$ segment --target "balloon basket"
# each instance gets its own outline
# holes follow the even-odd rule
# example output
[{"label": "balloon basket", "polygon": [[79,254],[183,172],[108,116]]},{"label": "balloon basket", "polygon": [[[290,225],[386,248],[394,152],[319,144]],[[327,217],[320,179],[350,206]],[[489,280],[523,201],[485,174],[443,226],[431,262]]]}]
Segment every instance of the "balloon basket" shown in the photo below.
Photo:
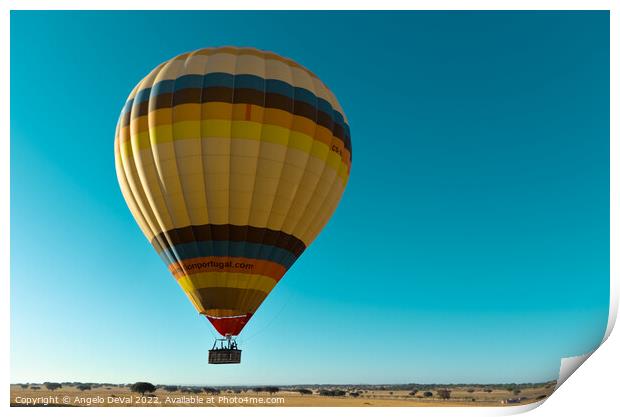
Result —
[{"label": "balloon basket", "polygon": [[241,350],[238,349],[236,341],[230,336],[228,336],[224,339],[216,339],[212,348],[209,352],[208,363],[211,364],[238,364],[241,360]]}]

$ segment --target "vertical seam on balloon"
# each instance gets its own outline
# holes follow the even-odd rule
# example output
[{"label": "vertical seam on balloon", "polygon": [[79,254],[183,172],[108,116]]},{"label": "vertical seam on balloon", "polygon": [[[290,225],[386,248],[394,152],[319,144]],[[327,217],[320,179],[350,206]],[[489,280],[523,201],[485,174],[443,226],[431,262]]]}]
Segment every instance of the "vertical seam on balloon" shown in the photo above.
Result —
[{"label": "vertical seam on balloon", "polygon": [[[203,143],[204,138],[203,137],[203,96],[206,89],[206,82],[207,78],[206,76],[210,59],[210,55],[204,55],[206,59],[202,73],[202,78],[200,98],[199,133],[201,165],[202,173],[202,181],[204,192],[205,205],[207,213],[209,236],[211,237],[206,244],[211,246],[210,256],[215,256],[215,246],[212,237],[211,219],[208,208],[208,196],[206,183],[207,181],[207,176],[205,166],[205,159]],[[204,305],[203,306],[206,315],[206,309]]]},{"label": "vertical seam on balloon", "polygon": [[[311,243],[318,235],[322,229],[322,228],[326,226],[337,207],[344,193],[349,178],[352,165],[352,148],[350,138],[350,132],[345,130],[345,135],[349,135],[350,159],[346,178],[342,178],[340,174],[343,168],[346,168],[346,162],[343,154],[341,155],[340,164],[336,172],[336,175],[328,191],[326,201],[322,204],[320,213],[322,213],[323,217],[319,219],[315,230],[309,229],[309,231],[313,236],[308,237]],[[342,181],[342,192],[332,201],[329,199],[333,198],[334,188],[338,183],[340,181]],[[329,91],[328,92],[333,103],[339,104],[333,92]],[[338,112],[336,108],[332,108],[333,115]],[[344,112],[342,113],[343,121],[345,117]]]},{"label": "vertical seam on balloon", "polygon": [[[261,133],[259,136],[259,152],[257,158],[257,165],[256,174],[258,174],[258,170],[261,157],[261,150],[263,142],[263,134],[262,127],[264,123],[265,113],[267,111],[266,104],[267,82],[268,77],[266,60],[264,52],[261,51],[261,57],[264,69],[263,98],[263,111],[261,123]],[[257,309],[253,307],[256,305],[255,298],[258,291],[254,287],[252,295],[250,295],[249,288],[250,280],[246,280],[246,290],[242,302],[246,304],[246,309],[249,309],[251,314],[255,314]],[[261,236],[259,242],[258,251],[256,255],[257,259],[265,259],[260,256],[263,250],[267,227],[269,220],[267,219],[265,226],[261,232]],[[266,263],[262,262],[256,272],[254,270],[254,279],[263,276],[263,273]],[[255,187],[257,180],[257,175],[255,176],[254,187]]]},{"label": "vertical seam on balloon", "polygon": [[[312,232],[313,236],[308,238],[310,243],[316,238],[322,229],[327,224],[337,205],[333,205],[331,199],[336,185],[339,180],[339,176],[337,173],[329,186],[325,199],[321,203],[320,207],[311,224],[315,224],[315,228],[313,231],[312,226],[309,225],[306,233]],[[337,202],[340,200],[340,196],[335,201]]]},{"label": "vertical seam on balloon", "polygon": [[[157,187],[158,187],[167,211],[167,213],[174,230],[174,223],[168,201],[162,187],[161,174],[157,165],[154,151],[155,143],[153,143],[150,126],[150,123],[146,132],[148,136],[150,145],[149,150],[150,150],[154,168],[157,174]],[[180,258],[174,246],[170,237],[170,231],[165,228],[162,220],[153,210],[161,230],[161,233],[168,244],[170,253],[176,264],[187,274],[180,262]],[[153,84],[149,93],[148,102],[150,107],[153,96],[153,86],[156,84],[155,81],[163,69],[170,64],[171,60],[160,66],[158,73],[153,75]],[[140,174],[140,178],[143,188],[147,188],[148,183]],[[150,108],[147,114],[147,122],[151,116]]]},{"label": "vertical seam on balloon", "polygon": [[[317,237],[320,232],[327,224],[335,212],[344,193],[346,187],[346,183],[343,182],[342,193],[333,201],[329,200],[324,211],[323,209],[324,216],[317,225],[317,231],[311,241],[312,241]],[[331,199],[331,195],[334,191],[334,188],[339,180],[337,175],[330,188],[329,192],[329,196]]]},{"label": "vertical seam on balloon", "polygon": [[[274,249],[285,245],[290,239],[290,235],[286,235],[283,239],[282,236],[284,232],[283,228],[285,224],[293,201],[292,200],[281,226],[280,230],[282,233],[278,234],[273,246],[270,247],[268,253],[270,258],[272,256]],[[291,107],[292,120],[290,128],[292,128],[294,123],[295,107],[295,101],[296,95],[295,95],[297,83],[295,79],[295,73],[293,69],[289,66],[288,66],[290,73],[291,96]],[[290,141],[291,129],[289,129],[289,143]],[[285,157],[285,163],[288,155],[288,146],[287,148],[287,154]],[[272,289],[273,290],[279,281],[278,280]]]},{"label": "vertical seam on balloon", "polygon": [[[335,199],[336,204],[332,204],[331,198],[334,191],[334,187],[338,184],[340,173],[344,164],[346,164],[344,155],[340,154],[340,164],[336,170],[336,174],[328,189],[325,199],[317,212],[316,218],[309,226],[305,233],[309,233],[314,236],[308,236],[308,243],[310,244],[318,235],[322,229],[328,222],[344,192],[346,185],[346,180],[341,178],[343,182],[342,194]],[[334,129],[336,124],[336,114],[339,113],[338,109],[330,104],[332,103],[340,105],[332,91],[328,89],[327,92],[330,105],[332,108],[332,118],[334,121]],[[332,144],[337,140],[332,130]],[[343,112],[341,113],[343,121],[345,117]],[[350,173],[350,168],[347,174],[347,180]],[[342,142],[346,145],[346,140]],[[312,224],[315,225],[313,230]],[[350,154],[352,154],[352,150],[350,150]],[[346,136],[347,132],[344,133]]]},{"label": "vertical seam on balloon", "polygon": [[[327,165],[327,161],[323,161],[323,167],[316,184],[315,187],[302,211],[302,212],[294,226],[291,229],[290,235],[295,237],[303,242],[305,246],[304,250],[298,254],[295,254],[295,261],[297,260],[309,245],[301,239],[301,234],[296,233],[296,229],[301,221],[305,216],[304,215],[308,207],[314,198],[322,176],[325,169]],[[318,93],[319,89],[317,87],[316,83],[320,81],[313,77],[309,77],[313,85],[313,91],[312,92],[315,98],[315,107],[316,111],[315,116],[315,136],[318,130],[318,121],[319,109],[318,100],[319,98]],[[306,163],[306,167],[312,156],[310,152]],[[316,139],[313,137],[313,141]]]},{"label": "vertical seam on balloon", "polygon": [[[267,219],[267,226],[269,225],[273,208],[277,198],[280,187],[282,176],[290,148],[290,142],[294,117],[294,102],[295,104],[294,96],[295,74],[290,65],[287,64],[286,67],[289,71],[290,75],[290,79],[293,92],[293,97],[291,101],[291,121],[288,130],[287,140],[285,146],[285,152],[280,173],[278,177],[278,183],[275,189],[275,193],[271,205],[270,213]],[[263,259],[267,258],[267,259],[271,258],[274,248],[276,248],[282,233],[277,234],[276,241],[266,249],[264,243],[266,233],[266,229],[262,235],[261,255],[266,251],[265,255],[260,257]],[[260,306],[268,294],[274,289],[278,282],[277,280],[274,285],[268,293],[263,297],[258,293],[253,296],[252,300],[253,304],[256,304],[256,310]],[[265,266],[260,269],[260,274],[263,274]],[[283,221],[279,229],[280,232],[282,232]],[[265,228],[271,230],[267,227]]]},{"label": "vertical seam on balloon", "polygon": [[[153,219],[143,213],[147,210],[140,206],[145,203],[134,194],[136,192],[132,189],[136,187],[135,182],[135,178],[132,177],[128,171],[129,170],[128,161],[123,160],[123,155],[120,146],[120,133],[119,136],[119,154],[124,176],[128,184],[132,196],[143,216],[146,220],[148,217],[149,227],[155,236],[153,225]],[[131,117],[133,105],[127,109],[129,121]],[[128,128],[129,134],[128,140],[131,147],[131,131],[129,126]],[[130,176],[134,184],[133,188],[129,180]],[[132,159],[134,159],[134,166],[135,164],[135,160],[132,148]],[[142,85],[140,84],[144,81],[142,79],[138,85]]]},{"label": "vertical seam on balloon", "polygon": [[[225,257],[230,259],[231,234],[232,230],[231,217],[231,193],[232,172],[233,142],[233,129],[234,111],[236,92],[236,79],[238,70],[239,58],[238,51],[235,51],[234,55],[234,63],[232,81],[230,130],[229,139],[228,172],[228,196],[227,215],[226,228],[228,229],[227,234]],[[239,279],[236,273],[232,274],[234,278],[232,279],[227,273],[223,273],[227,284],[230,279],[231,283],[234,279],[237,288]]]},{"label": "vertical seam on balloon", "polygon": [[[147,194],[144,189],[144,185],[138,167],[135,156],[136,152],[133,145],[133,136],[131,133],[131,127],[132,115],[134,106],[139,107],[139,103],[134,100],[132,106],[128,111],[130,112],[129,117],[129,144],[132,150],[132,154],[131,161],[126,161],[133,164],[137,177],[137,178],[130,175],[126,172],[127,179],[131,178],[132,183],[133,181],[133,186],[130,185],[135,197],[134,187],[138,192],[140,199],[136,198],[139,208],[144,212],[146,212],[145,217],[149,219],[149,224],[152,229],[156,223],[162,233],[163,229],[154,210],[150,206],[151,203]],[[173,255],[169,251],[165,254],[171,261],[175,260]],[[142,84],[144,83],[145,79],[142,79],[136,88],[138,92]]]},{"label": "vertical seam on balloon", "polygon": [[[284,221],[283,226],[286,225],[288,219],[291,212],[291,207],[293,207],[296,201],[298,195],[299,187],[303,182],[311,155],[311,150],[307,153],[307,157],[303,169],[303,173],[301,177],[298,185],[293,196],[290,206]],[[315,105],[315,110],[314,131],[312,136],[312,140],[314,144],[314,142],[318,126],[318,105]],[[293,233],[295,226],[300,220],[302,217],[300,216],[291,229],[291,233],[288,233],[284,241],[285,244],[291,241],[291,238],[299,238],[295,236],[294,237]],[[288,270],[299,257],[301,253],[298,255],[293,253],[294,258],[287,269]],[[313,84],[314,86],[314,77],[309,77]],[[316,89],[312,92],[316,99]],[[293,102],[295,102],[295,95],[293,95]],[[296,92],[295,86],[293,86],[293,91]],[[311,144],[312,149],[313,144]]]},{"label": "vertical seam on balloon", "polygon": [[[320,173],[316,184],[313,190],[307,203],[304,208],[300,217],[300,222],[305,216],[307,211],[310,204],[314,200],[322,178],[328,166],[326,158],[323,162],[323,166]],[[319,90],[316,83],[321,81],[316,81],[312,80],[315,89],[314,94],[315,95],[317,112],[316,116],[317,118],[316,122],[318,123],[320,108],[318,103],[319,101],[319,96],[318,94]],[[303,233],[299,233],[297,229],[299,225],[299,221],[292,230],[292,234],[296,236],[306,244],[306,250],[310,242],[306,243],[306,242],[302,240]],[[328,159],[329,157],[329,152],[331,152],[331,142],[328,146]],[[334,122],[332,117],[331,124],[332,122],[330,131],[333,131],[333,124]],[[333,133],[332,135],[332,143],[333,141]],[[324,86],[325,90],[328,88]],[[331,108],[331,103],[328,103],[330,106]],[[310,225],[311,221],[307,224]]]},{"label": "vertical seam on balloon", "polygon": [[[263,100],[262,107],[263,109],[260,123],[259,124],[260,133],[258,136],[258,152],[256,158],[256,165],[253,184],[252,188],[252,192],[247,222],[246,235],[245,239],[242,244],[241,248],[245,249],[247,242],[247,237],[250,226],[250,221],[252,217],[252,211],[254,200],[254,191],[256,187],[261,153],[261,149],[263,144],[262,137],[264,120],[266,109],[266,102],[267,80],[268,76],[267,71],[267,66],[264,54],[262,52],[262,61],[264,70],[263,83]],[[255,278],[246,277],[245,282],[244,290],[239,301],[239,307],[244,306],[244,303],[248,303],[248,291],[250,286],[250,282]],[[253,276],[255,277],[259,275],[258,271],[254,271]],[[244,311],[247,315],[248,312],[246,307]],[[264,236],[264,230],[263,232],[263,238]],[[241,253],[245,253],[242,250]],[[258,252],[256,256],[258,257]]]},{"label": "vertical seam on balloon", "polygon": [[[117,131],[115,135],[115,145],[117,156],[116,155],[117,174],[118,180],[121,187],[121,192],[125,198],[130,200],[135,211],[142,219],[144,225],[148,230],[152,236],[148,243],[152,244],[151,240],[155,240],[156,234],[150,222],[146,217],[136,200],[135,196],[127,177],[126,169],[121,152],[120,147],[121,140],[120,135],[120,122],[117,126]],[[163,251],[161,256],[164,256],[170,259],[165,251]],[[130,206],[130,211],[133,213]]]},{"label": "vertical seam on balloon", "polygon": [[[193,227],[194,223],[194,219],[192,219],[190,211],[188,208],[186,192],[179,168],[179,162],[177,156],[177,140],[175,140],[174,127],[172,130],[172,147],[173,159],[175,162],[175,167],[177,174],[180,190],[181,188],[181,196],[187,217],[189,221],[189,229],[192,235],[192,242],[196,250],[197,255],[199,255],[200,251]],[[195,54],[195,52],[189,54],[187,57],[183,59],[183,70],[181,74],[176,76],[172,84],[171,111],[171,125],[174,126],[176,109],[175,102],[176,84],[180,77],[187,75],[187,60]],[[193,296],[194,300],[201,301],[196,304],[204,310],[204,305],[197,295]],[[190,278],[190,276],[186,274],[187,279],[195,289],[194,283]],[[180,260],[181,264],[184,261]],[[176,224],[174,228],[178,227]]]},{"label": "vertical seam on balloon", "polygon": [[[123,162],[122,157],[119,156],[119,159],[117,163],[119,166],[118,176],[122,175],[122,178],[119,178],[119,182],[121,186],[122,193],[126,199],[129,198],[136,209],[137,213],[140,217],[145,218],[141,210],[136,201],[136,197],[134,195],[128,180],[126,172],[126,163]],[[145,219],[146,226],[147,226],[151,233],[155,236],[153,232],[152,228]],[[123,190],[123,182],[126,184]],[[127,193],[127,195],[124,194]]]},{"label": "vertical seam on balloon", "polygon": [[[237,280],[237,285],[234,287],[238,289],[238,293],[236,299],[236,305],[239,311],[247,313],[246,309],[243,304],[247,302],[247,296],[249,288],[250,278],[237,272],[235,276]],[[251,211],[252,203],[253,199],[251,199],[249,208],[245,239],[247,240],[247,232],[249,225],[249,220],[251,216]],[[256,183],[256,172],[258,169],[258,156],[257,158],[256,165],[256,169],[254,179],[254,187]],[[240,282],[240,276],[244,276],[244,282]],[[241,242],[245,247],[245,241],[243,240]],[[259,148],[261,143],[259,134]],[[260,125],[262,133],[262,121]],[[260,154],[260,147],[259,149],[259,156]],[[235,72],[237,73],[237,67]],[[264,117],[264,111],[263,114]]]},{"label": "vertical seam on balloon", "polygon": [[[329,190],[329,196],[334,191],[333,189],[340,180],[342,181],[342,191],[340,194],[331,205],[327,207],[327,212],[319,224],[320,227],[312,239],[313,240],[317,237],[321,229],[326,226],[337,207],[345,191],[352,168],[352,147],[350,139],[350,132],[348,128],[348,124],[345,120],[345,115],[343,110],[333,92],[329,90],[329,93],[334,103],[338,104],[341,110],[341,114],[343,121],[343,129],[345,137],[349,135],[349,162],[348,169],[346,166],[346,161],[344,155],[341,155],[340,163],[334,181]],[[340,173],[343,167],[348,170],[346,178],[341,178]],[[333,112],[334,114],[339,111],[334,107]],[[344,129],[346,125],[347,129]]]},{"label": "vertical seam on balloon", "polygon": [[[334,181],[338,178],[339,169],[337,169],[333,179],[329,185],[327,189],[325,197],[322,200],[316,212],[312,218],[308,223],[307,227],[299,233],[299,236],[303,236],[310,229],[317,218],[322,212],[325,203],[328,199],[332,189]],[[336,138],[333,134],[334,127],[336,123],[335,120],[334,109],[332,105],[328,102],[332,110],[332,136],[330,145],[330,149],[328,151],[328,156],[331,151],[331,145],[332,147]],[[328,165],[326,160],[321,176],[317,185],[317,189],[319,183],[320,183],[326,168]],[[308,241],[311,243],[311,240]]]},{"label": "vertical seam on balloon", "polygon": [[[311,194],[298,219],[295,223],[291,228],[290,235],[295,237],[304,243],[307,249],[306,242],[303,242],[298,234],[294,233],[300,221],[304,218],[304,214],[308,206],[311,202],[313,198],[315,191],[318,186],[319,181],[323,171],[322,170],[320,174],[314,189]],[[315,124],[315,130],[314,134],[312,148],[317,141],[316,136],[318,130],[318,114],[319,110],[318,101],[318,96],[317,94],[318,90],[316,87],[316,82],[314,78],[310,76],[310,79],[314,87],[314,91],[312,92],[315,98],[315,104],[314,108],[316,109],[314,122]],[[312,156],[311,152],[310,150],[308,158],[306,162],[306,168]],[[295,254],[295,260],[298,259],[301,253],[299,255]],[[324,169],[326,165],[326,161],[321,161],[324,163],[323,168]]]},{"label": "vertical seam on balloon", "polygon": [[[175,230],[176,226],[170,207],[169,200],[164,190],[162,179],[162,174],[156,160],[154,150],[157,145],[153,142],[153,138],[151,134],[151,126],[149,122],[147,132],[149,140],[150,146],[149,148],[153,162],[154,167],[157,174],[157,185],[159,188],[169,218],[172,226],[172,230],[165,230],[162,223],[160,226],[162,230],[162,234],[167,241],[171,254],[176,261],[176,265],[183,271],[184,276],[188,276],[186,268],[180,261],[180,257],[176,249],[172,243],[171,232],[177,233]],[[175,57],[168,61],[160,67],[158,72],[154,75],[153,82],[153,86],[156,84],[155,82],[164,69],[171,65],[171,64],[177,58]],[[151,114],[150,110],[151,100],[154,98],[153,93],[153,88],[149,92],[149,109],[147,119],[150,122]],[[191,294],[186,294],[195,302],[195,298]],[[171,135],[173,135],[173,127],[171,122]],[[172,106],[173,100],[173,93],[170,99]],[[172,118],[172,110],[171,112],[171,120]],[[159,219],[158,222],[163,223]]]},{"label": "vertical seam on balloon", "polygon": [[[141,229],[144,228],[143,234],[150,234],[154,237],[155,235],[151,227],[145,219],[143,214],[137,204],[134,196],[131,190],[126,177],[125,170],[120,154],[116,163],[117,169],[117,177],[122,193],[126,200],[128,200],[127,205],[134,217],[139,216],[141,220],[141,224],[136,218],[136,221]],[[151,243],[152,238],[150,238],[148,243]]]}]

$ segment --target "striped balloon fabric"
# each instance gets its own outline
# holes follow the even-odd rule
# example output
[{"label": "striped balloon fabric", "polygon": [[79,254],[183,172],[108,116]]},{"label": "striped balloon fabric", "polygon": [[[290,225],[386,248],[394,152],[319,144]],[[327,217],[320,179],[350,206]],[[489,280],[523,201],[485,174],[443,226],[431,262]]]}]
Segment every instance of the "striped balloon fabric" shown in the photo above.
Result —
[{"label": "striped balloon fabric", "polygon": [[118,180],[124,197],[140,228],[167,265],[172,274],[200,314],[205,315],[222,335],[237,335],[281,278],[318,234],[332,215],[346,186],[351,166],[351,140],[347,119],[334,95],[314,74],[297,63],[273,53],[247,48],[224,47],[204,49],[180,55],[158,66],[135,87],[122,110],[116,130],[115,157]]}]

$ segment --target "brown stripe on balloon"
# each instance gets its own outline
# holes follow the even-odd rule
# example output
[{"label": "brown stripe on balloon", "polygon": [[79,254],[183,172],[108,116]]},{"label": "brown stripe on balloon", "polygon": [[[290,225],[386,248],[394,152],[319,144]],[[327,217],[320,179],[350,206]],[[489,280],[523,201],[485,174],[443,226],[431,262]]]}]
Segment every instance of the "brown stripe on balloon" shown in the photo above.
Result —
[{"label": "brown stripe on balloon", "polygon": [[261,106],[264,106],[265,98],[266,95],[264,91],[257,90],[245,88],[234,88],[234,103],[238,103],[253,104]]},{"label": "brown stripe on balloon", "polygon": [[202,89],[194,88],[187,88],[189,89],[184,89],[174,92],[172,105],[174,106],[183,104],[194,103],[200,103],[202,98]]},{"label": "brown stripe on balloon", "polygon": [[281,231],[277,231],[266,228],[262,228],[251,226],[225,225],[217,225],[208,224],[204,225],[193,225],[181,228],[172,229],[168,231],[160,233],[152,239],[158,242],[160,246],[166,249],[171,249],[169,245],[176,245],[198,241],[232,241],[256,243],[275,246],[288,251],[298,256],[305,250],[306,246],[302,241],[294,236]]},{"label": "brown stripe on balloon", "polygon": [[[172,93],[163,93],[165,94],[160,94],[150,98],[148,101],[149,102],[149,106],[148,110],[150,111],[162,108],[168,108],[172,106]],[[145,115],[149,113],[147,112]]]},{"label": "brown stripe on balloon", "polygon": [[275,93],[267,93],[265,99],[265,108],[271,108],[280,109],[285,111],[290,112],[293,107],[293,101],[291,98]]},{"label": "brown stripe on balloon", "polygon": [[[203,308],[203,310],[218,309],[222,309],[238,311],[245,313],[254,313],[268,294],[267,292],[253,289],[247,289],[223,287],[211,287],[199,289],[193,291]],[[242,304],[238,303],[240,299],[248,300]]]},{"label": "brown stripe on balloon", "polygon": [[163,247],[169,250],[175,262],[179,262],[180,258],[177,252],[174,247],[171,247],[173,241],[178,240],[178,235],[175,229],[165,231],[159,234],[162,238],[164,245]]},{"label": "brown stripe on balloon", "polygon": [[[334,123],[333,130],[334,136],[338,137],[339,138],[343,138],[345,134],[344,130],[342,126],[336,123],[335,125]],[[347,144],[345,141],[345,146],[346,148]]]},{"label": "brown stripe on balloon", "polygon": [[319,110],[315,107],[303,101],[296,100],[298,101],[294,101],[294,114],[305,117],[313,121],[318,121],[318,114],[322,114],[325,115],[325,113]]},{"label": "brown stripe on balloon", "polygon": [[[131,109],[128,109],[123,115],[122,113],[120,124],[122,126],[127,126],[130,124],[131,118]],[[147,104],[148,106],[148,101],[146,101]]]},{"label": "brown stripe on balloon", "polygon": [[213,102],[220,102],[233,103],[233,89],[225,87],[208,87],[204,89],[200,103]]},{"label": "brown stripe on balloon", "polygon": [[150,100],[146,100],[136,105],[134,105],[135,109],[132,113],[134,117],[133,118],[142,116],[148,114],[149,104]]}]

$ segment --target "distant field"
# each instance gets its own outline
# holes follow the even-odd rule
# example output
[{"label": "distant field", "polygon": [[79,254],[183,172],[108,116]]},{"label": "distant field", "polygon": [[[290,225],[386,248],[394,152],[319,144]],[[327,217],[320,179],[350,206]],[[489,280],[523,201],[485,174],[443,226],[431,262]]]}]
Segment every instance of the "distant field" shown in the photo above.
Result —
[{"label": "distant field", "polygon": [[[322,407],[353,406],[357,407],[374,406],[415,406],[423,407],[442,406],[510,406],[540,401],[541,396],[549,396],[553,390],[553,386],[543,386],[536,388],[524,388],[517,396],[511,391],[499,389],[488,392],[478,389],[463,387],[456,387],[450,390],[450,399],[438,399],[436,390],[431,391],[434,397],[424,397],[424,390],[410,396],[410,391],[400,390],[346,389],[347,395],[334,397],[319,395],[318,390],[313,388],[313,394],[304,394],[281,387],[281,391],[273,394],[249,390],[237,393],[223,389],[220,394],[168,392],[159,387],[154,393],[143,396],[131,392],[128,387],[109,386],[95,387],[87,391],[81,391],[74,387],[67,386],[51,391],[40,385],[36,385],[40,389],[23,388],[19,385],[11,385],[11,406],[56,406],[81,406],[114,407],[139,406],[143,407],[158,406],[198,406],[207,407],[230,406],[315,406]],[[515,402],[507,403],[503,400],[511,398]],[[351,396],[351,392],[358,393],[358,397]]]}]

